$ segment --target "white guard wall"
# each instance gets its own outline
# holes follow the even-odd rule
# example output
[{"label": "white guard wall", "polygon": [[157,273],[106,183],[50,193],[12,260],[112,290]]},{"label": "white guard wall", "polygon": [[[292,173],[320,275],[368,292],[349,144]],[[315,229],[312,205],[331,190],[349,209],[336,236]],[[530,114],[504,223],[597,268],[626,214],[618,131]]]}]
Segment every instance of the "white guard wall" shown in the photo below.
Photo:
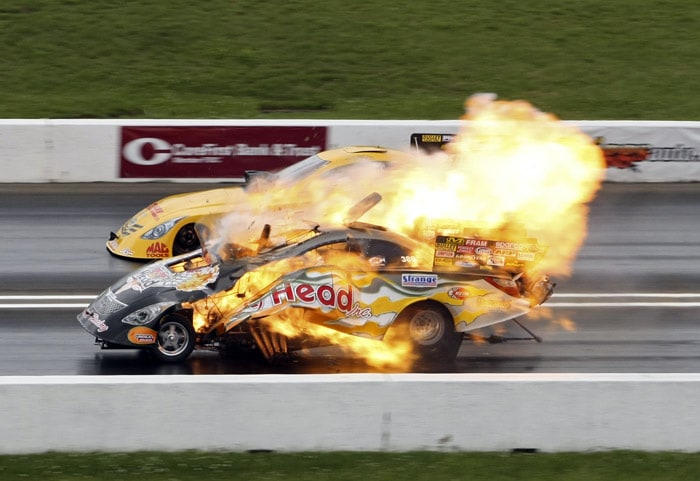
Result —
[{"label": "white guard wall", "polygon": [[[328,127],[327,149],[351,145],[378,145],[399,149],[409,149],[411,133],[457,134],[464,123],[453,121],[407,120],[403,121],[323,120],[132,120],[0,119],[0,182],[90,182],[145,181],[156,179],[122,179],[118,175],[120,130],[122,126],[322,126]],[[570,121],[564,122],[579,128],[609,150],[639,147],[646,149],[646,159],[624,168],[608,167],[606,180],[620,182],[681,182],[700,181],[700,122],[612,121]],[[212,181],[232,180],[228,179],[208,179]]]},{"label": "white guard wall", "polygon": [[395,375],[349,374],[345,375],[156,376],[0,377],[0,440],[0,454],[70,451],[74,452],[156,450],[219,450],[223,451],[272,450],[290,452],[348,450],[381,451],[434,450],[447,451],[507,451],[515,449],[533,449],[551,452],[619,449],[693,451],[700,450],[700,433],[695,422],[700,388],[699,374],[403,374]]}]

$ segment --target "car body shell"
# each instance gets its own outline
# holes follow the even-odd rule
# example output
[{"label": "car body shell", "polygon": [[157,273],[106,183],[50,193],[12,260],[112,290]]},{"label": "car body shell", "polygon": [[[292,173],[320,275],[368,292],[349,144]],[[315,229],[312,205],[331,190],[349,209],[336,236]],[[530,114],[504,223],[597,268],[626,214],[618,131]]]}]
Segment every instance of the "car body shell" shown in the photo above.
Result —
[{"label": "car body shell", "polygon": [[[78,315],[78,322],[104,347],[152,348],[164,360],[180,361],[188,356],[192,349],[228,345],[227,339],[243,340],[243,344],[260,350],[268,358],[287,353],[304,342],[303,328],[291,335],[275,330],[290,319],[346,334],[381,341],[409,312],[415,319],[423,315],[423,329],[441,328],[438,338],[427,341],[413,338],[429,356],[455,357],[463,333],[519,317],[546,300],[554,287],[546,276],[526,280],[520,263],[516,269],[508,269],[506,262],[494,267],[487,258],[467,267],[435,262],[445,251],[444,238],[440,249],[379,227],[357,223],[344,228],[310,230],[299,243],[272,247],[258,255],[226,260],[217,256],[225,249],[198,251],[150,263],[128,275],[108,288]],[[185,328],[193,338],[182,356],[163,353],[164,324],[174,314],[179,315],[176,325],[191,322]],[[450,236],[456,250],[469,242],[468,238]],[[446,347],[432,351],[434,343],[447,343]],[[532,243],[521,252],[533,253]]]},{"label": "car body shell", "polygon": [[[117,230],[111,233],[106,245],[107,250],[115,256],[136,260],[151,260],[171,257],[195,250],[201,245],[195,230],[199,224],[208,224],[219,217],[235,210],[245,199],[246,194],[244,185],[226,187],[169,196],[152,203],[131,217]],[[321,152],[273,174],[260,173],[266,188],[273,188],[277,185],[293,183],[303,185],[344,168],[363,162],[371,162],[385,165],[392,161],[408,156],[405,152],[381,147],[363,146],[352,146]]]}]

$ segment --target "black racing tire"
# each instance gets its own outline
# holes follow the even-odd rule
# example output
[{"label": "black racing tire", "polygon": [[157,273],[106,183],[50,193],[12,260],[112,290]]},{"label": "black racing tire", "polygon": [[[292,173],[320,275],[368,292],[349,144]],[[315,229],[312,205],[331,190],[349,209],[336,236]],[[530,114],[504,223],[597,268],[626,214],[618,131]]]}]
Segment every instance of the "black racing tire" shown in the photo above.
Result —
[{"label": "black racing tire", "polygon": [[180,228],[180,229],[176,234],[173,242],[172,251],[174,256],[184,254],[195,250],[200,247],[200,240],[197,234],[194,223],[190,223]]},{"label": "black racing tire", "polygon": [[410,342],[414,353],[418,357],[418,362],[431,365],[451,363],[455,361],[459,349],[462,342],[462,334],[455,331],[453,318],[447,309],[442,305],[432,302],[419,302],[408,307],[401,312],[390,330],[390,338]]},{"label": "black racing tire", "polygon": [[188,358],[195,348],[196,336],[192,323],[188,317],[178,313],[174,313],[167,316],[160,322],[157,333],[157,339],[156,344],[152,351],[155,358],[162,362],[175,363],[181,362]]}]

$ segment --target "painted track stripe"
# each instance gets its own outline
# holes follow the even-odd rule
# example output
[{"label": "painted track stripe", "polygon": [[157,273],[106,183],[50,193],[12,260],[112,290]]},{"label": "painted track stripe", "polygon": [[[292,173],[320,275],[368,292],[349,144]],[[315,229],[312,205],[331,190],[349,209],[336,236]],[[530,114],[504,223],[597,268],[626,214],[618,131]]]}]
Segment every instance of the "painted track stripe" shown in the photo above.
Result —
[{"label": "painted track stripe", "polygon": [[[681,301],[681,299],[700,299],[700,293],[686,293],[555,293],[550,301],[543,305],[548,308],[622,308],[645,307],[672,308],[693,308],[700,307],[700,301]],[[0,295],[0,309],[84,309],[97,295]],[[636,299],[676,299],[676,301],[624,301],[623,298]],[[571,302],[559,302],[558,299],[587,299],[589,302],[570,301]],[[621,299],[616,301],[590,302],[594,299]],[[82,302],[60,302],[62,301],[84,301]]]}]

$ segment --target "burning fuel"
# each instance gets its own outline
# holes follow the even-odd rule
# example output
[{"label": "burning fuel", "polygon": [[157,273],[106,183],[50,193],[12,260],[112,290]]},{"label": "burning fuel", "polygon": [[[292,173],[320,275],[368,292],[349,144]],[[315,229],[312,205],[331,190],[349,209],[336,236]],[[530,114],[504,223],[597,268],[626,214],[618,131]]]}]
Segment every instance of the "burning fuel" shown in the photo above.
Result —
[{"label": "burning fuel", "polygon": [[[436,153],[406,152],[406,156],[384,166],[370,160],[339,169],[312,181],[288,185],[273,184],[240,192],[231,215],[221,220],[216,232],[253,254],[266,246],[282,242],[316,225],[343,224],[349,207],[372,191],[381,194],[382,201],[362,217],[362,221],[387,227],[433,246],[436,234],[503,240],[503,252],[511,252],[515,247],[537,243],[548,246],[546,254],[537,264],[538,271],[558,276],[569,275],[574,260],[587,234],[587,203],[593,199],[603,179],[605,168],[604,154],[593,140],[576,128],[561,122],[554,114],[543,113],[526,101],[501,101],[490,95],[475,95],[467,100],[461,129],[441,151]],[[347,335],[304,322],[304,309],[292,309],[279,316],[259,320],[258,344],[274,346],[277,334],[290,338],[302,330],[313,337],[347,336],[339,344],[384,365],[403,362],[408,356],[403,350],[389,352],[386,345],[359,338],[349,342]],[[240,282],[235,297],[224,293],[194,306],[199,330],[235,310],[244,302],[255,302],[256,295],[265,290],[273,278],[295,266],[315,265],[311,259],[292,259],[263,269],[248,272]],[[260,231],[265,224],[272,226],[271,233],[261,241]]]},{"label": "burning fuel", "polygon": [[587,233],[587,203],[594,198],[603,178],[605,163],[602,151],[589,136],[551,115],[540,111],[525,101],[500,101],[485,93],[468,98],[461,130],[442,152],[430,154],[412,152],[389,167],[368,161],[332,172],[313,182],[287,186],[269,186],[261,191],[246,193],[232,210],[235,214],[223,219],[220,229],[236,242],[246,245],[254,244],[264,223],[273,225],[273,237],[283,235],[291,229],[318,224],[341,224],[347,208],[370,192],[378,191],[384,199],[362,219],[417,237],[423,236],[417,229],[432,221],[447,220],[461,230],[472,227],[479,232],[497,232],[501,236],[518,240],[531,236],[548,246],[547,256],[539,266],[542,270],[558,276],[570,274],[571,265]]}]

